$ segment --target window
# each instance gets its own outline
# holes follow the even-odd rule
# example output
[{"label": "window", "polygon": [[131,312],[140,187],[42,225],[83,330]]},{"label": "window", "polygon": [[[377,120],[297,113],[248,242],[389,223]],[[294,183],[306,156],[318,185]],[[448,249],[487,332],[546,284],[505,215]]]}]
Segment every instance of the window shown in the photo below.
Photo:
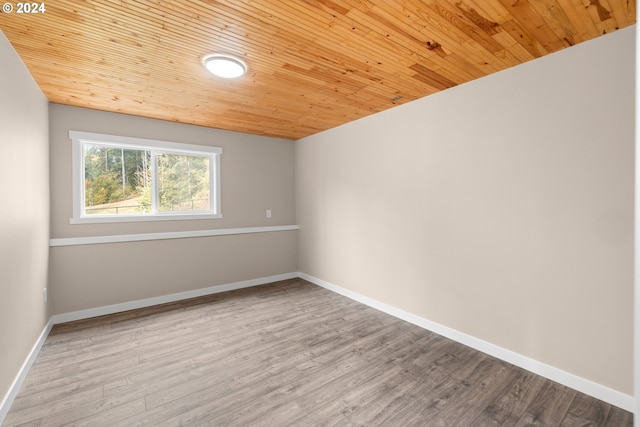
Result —
[{"label": "window", "polygon": [[70,223],[106,222],[221,218],[220,197],[219,159],[222,152],[221,148],[71,131],[69,135],[73,146],[73,217]]}]

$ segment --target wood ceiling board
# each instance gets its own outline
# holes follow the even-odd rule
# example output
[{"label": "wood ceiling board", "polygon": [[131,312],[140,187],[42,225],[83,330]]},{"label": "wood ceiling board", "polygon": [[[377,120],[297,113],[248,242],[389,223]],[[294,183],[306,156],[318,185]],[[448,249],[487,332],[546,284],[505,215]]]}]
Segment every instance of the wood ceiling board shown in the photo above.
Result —
[{"label": "wood ceiling board", "polygon": [[[636,1],[618,0],[328,0],[286,1],[282,0],[186,1],[134,0],[59,0],[45,4],[47,11],[41,15],[0,14],[0,29],[8,38],[50,101],[65,104],[288,139],[301,138],[505,69],[636,23]],[[201,62],[204,55],[215,52],[233,54],[247,62],[250,72],[239,80],[227,81],[208,75]]]}]

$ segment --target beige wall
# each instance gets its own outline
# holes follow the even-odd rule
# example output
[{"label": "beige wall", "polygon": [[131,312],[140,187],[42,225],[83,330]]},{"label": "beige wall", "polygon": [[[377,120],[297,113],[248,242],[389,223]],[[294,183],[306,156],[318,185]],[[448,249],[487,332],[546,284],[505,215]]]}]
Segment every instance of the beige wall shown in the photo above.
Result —
[{"label": "beige wall", "polygon": [[0,128],[2,154],[0,172],[0,196],[2,200],[0,211],[0,403],[4,397],[49,319],[48,306],[43,303],[42,291],[47,285],[49,224],[48,137],[47,101],[35,83],[4,35],[0,32]]},{"label": "beige wall", "polygon": [[[269,138],[125,115],[52,104],[50,109],[51,193],[51,238],[83,237],[295,224],[294,185],[294,142],[285,140]],[[51,285],[53,289],[53,311],[58,314],[192,290],[297,271],[297,230],[271,233],[65,247],[51,247]],[[68,220],[72,217],[71,143],[68,136],[69,130],[91,132],[221,147],[221,186],[223,219],[207,220],[169,221],[71,225]],[[272,218],[266,219],[266,209],[272,210]]]},{"label": "beige wall", "polygon": [[297,272],[297,231],[277,232],[166,240],[60,247],[52,248],[51,253],[52,270],[50,280],[54,287],[53,302],[56,314],[66,313],[199,289],[289,273]]},{"label": "beige wall", "polygon": [[508,70],[296,142],[296,198],[299,233],[299,271],[627,394],[632,394],[634,110],[634,26]]}]

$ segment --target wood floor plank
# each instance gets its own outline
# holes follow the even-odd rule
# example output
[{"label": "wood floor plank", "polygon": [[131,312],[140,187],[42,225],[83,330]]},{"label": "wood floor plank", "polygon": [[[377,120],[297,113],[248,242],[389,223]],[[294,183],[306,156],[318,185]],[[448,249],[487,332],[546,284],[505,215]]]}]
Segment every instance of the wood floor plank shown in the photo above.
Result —
[{"label": "wood floor plank", "polygon": [[458,425],[463,426],[468,425],[472,425],[473,420],[496,398],[505,387],[505,382],[507,384],[517,376],[517,371],[509,366],[505,364],[504,369],[499,369],[492,373],[486,374],[476,381],[466,381],[462,383],[468,388],[464,392],[464,397],[461,396],[457,397],[465,403],[457,403],[442,410],[429,422],[425,425],[432,426],[445,426]]},{"label": "wood floor plank", "polygon": [[511,426],[516,424],[522,417],[522,415],[531,404],[540,391],[546,380],[541,377],[518,368],[518,375],[514,378],[512,382],[505,387],[500,395],[496,396],[492,402],[484,408],[483,412],[474,420],[472,424],[479,427],[486,426]]},{"label": "wood floor plank", "polygon": [[[220,407],[220,401],[215,402],[209,410],[209,414],[202,419],[196,419],[188,418],[193,414],[181,414],[176,421],[187,423],[202,422],[219,413],[223,415],[230,411],[230,406],[234,407],[234,412],[246,402],[251,402],[272,391],[284,387],[297,390],[299,394],[304,394],[309,388],[313,389],[323,386],[331,381],[359,368],[366,363],[357,349],[347,349],[343,348],[330,359],[325,359],[313,364],[312,368],[301,370],[301,374],[292,379],[287,383],[280,384],[267,382],[266,385],[270,385],[272,389],[268,391],[259,391],[254,399],[246,395],[241,398],[234,396],[236,389],[233,384],[228,387],[223,398],[230,402]],[[266,379],[278,375],[280,370],[288,371],[291,365],[296,365],[296,362],[290,364],[285,361],[283,365],[272,364],[269,368],[270,374]],[[318,361],[318,354],[323,358],[327,356],[327,351],[319,351],[315,353],[308,352],[302,355],[313,361]],[[248,376],[240,380],[253,381],[256,377]],[[242,387],[237,387],[240,393],[247,385],[243,382]],[[264,384],[254,383],[251,388],[260,387]],[[263,376],[263,372],[259,372],[258,376]]]},{"label": "wood floor plank", "polygon": [[566,415],[562,421],[561,425],[568,427],[589,425],[589,423],[601,426],[605,425],[610,411],[611,411],[611,405],[607,405],[606,403],[592,397],[581,394],[578,394],[573,401],[568,410]]},{"label": "wood floor plank", "polygon": [[355,400],[362,402],[366,400],[367,390],[370,394],[372,389],[379,389],[380,383],[401,377],[404,369],[401,361],[414,355],[419,349],[414,348],[430,340],[431,336],[424,334],[412,348],[413,334],[402,334],[386,338],[392,344],[384,349],[384,354],[379,353],[377,362],[373,363],[360,352],[356,353],[360,366],[347,372],[328,383],[323,383],[318,380],[312,381],[304,381],[281,388],[250,403],[232,414],[233,419],[216,419],[224,424],[231,421],[246,425],[254,425],[259,422],[275,422],[283,424],[304,424],[301,420],[320,419],[330,423],[330,414],[344,414]]},{"label": "wood floor plank", "polygon": [[[423,425],[456,425],[452,423],[458,415],[456,409],[462,408],[473,392],[481,392],[482,381],[487,378],[489,382],[493,383],[494,378],[505,371],[507,367],[485,355],[472,358],[463,364],[433,388],[429,387],[428,392],[424,393],[425,398],[416,398],[400,412],[388,421],[393,425],[414,425],[421,420]],[[419,396],[418,392],[411,395]]]},{"label": "wood floor plank", "polygon": [[626,426],[633,426],[633,414],[620,408],[612,407],[610,411],[606,421],[604,425],[605,427]]},{"label": "wood floor plank", "polygon": [[524,426],[528,427],[558,425],[563,420],[577,393],[576,391],[556,383],[548,381],[543,386],[525,412],[521,419],[514,425],[517,427]]},{"label": "wood floor plank", "polygon": [[518,425],[631,427],[632,414],[582,394],[300,279],[295,279],[59,325],[52,329],[7,415],[3,426],[105,426],[111,427],[200,425],[205,426],[303,426],[310,425],[365,426],[407,425],[460,426],[513,426]]},{"label": "wood floor plank", "polygon": [[115,405],[105,410],[101,410],[91,413],[80,412],[77,419],[70,417],[67,412],[58,413],[56,417],[47,417],[43,419],[42,426],[53,427],[64,425],[72,425],[75,427],[90,427],[110,425],[114,422],[126,419],[145,410],[144,399],[137,399],[133,400],[129,400],[119,405]]},{"label": "wood floor plank", "polygon": [[[372,372],[366,376],[355,376],[355,378],[342,378],[330,387],[324,387],[304,396],[302,400],[307,402],[306,409],[303,405],[303,416],[297,420],[302,424],[312,421],[316,424],[332,424],[341,422],[350,418],[359,419],[355,414],[371,410],[372,405],[384,396],[402,395],[406,397],[405,393],[410,387],[415,385],[415,379],[407,373],[403,362],[399,360],[395,360],[372,367]],[[414,357],[416,350],[406,354],[407,357]],[[319,405],[315,404],[323,400],[324,404]]]},{"label": "wood floor plank", "polygon": [[43,403],[30,405],[20,405],[15,411],[12,407],[6,419],[4,424],[11,425],[13,419],[19,420],[19,423],[35,421],[46,418],[51,414],[68,411],[75,407],[101,398],[103,392],[99,387],[86,390],[69,392],[59,396],[54,400]]}]

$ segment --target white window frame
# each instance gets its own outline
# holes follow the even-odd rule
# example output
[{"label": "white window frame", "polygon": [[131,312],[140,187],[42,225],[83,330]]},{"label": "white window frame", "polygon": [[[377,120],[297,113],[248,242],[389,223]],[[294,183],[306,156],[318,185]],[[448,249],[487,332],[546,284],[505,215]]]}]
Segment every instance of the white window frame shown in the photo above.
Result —
[{"label": "white window frame", "polygon": [[[69,220],[72,224],[148,221],[203,219],[216,219],[223,218],[220,203],[220,157],[223,149],[216,147],[187,144],[164,141],[118,136],[76,131],[69,131],[69,137],[72,142],[73,211],[73,217]],[[185,212],[154,212],[147,214],[137,214],[133,215],[121,214],[85,214],[84,156],[83,151],[85,144],[91,144],[110,145],[116,147],[151,151],[154,161],[157,154],[169,154],[190,155],[210,158],[210,210],[206,212],[198,211],[193,213]],[[155,206],[157,175],[157,168],[153,165],[153,184],[154,188],[152,196]]]}]

